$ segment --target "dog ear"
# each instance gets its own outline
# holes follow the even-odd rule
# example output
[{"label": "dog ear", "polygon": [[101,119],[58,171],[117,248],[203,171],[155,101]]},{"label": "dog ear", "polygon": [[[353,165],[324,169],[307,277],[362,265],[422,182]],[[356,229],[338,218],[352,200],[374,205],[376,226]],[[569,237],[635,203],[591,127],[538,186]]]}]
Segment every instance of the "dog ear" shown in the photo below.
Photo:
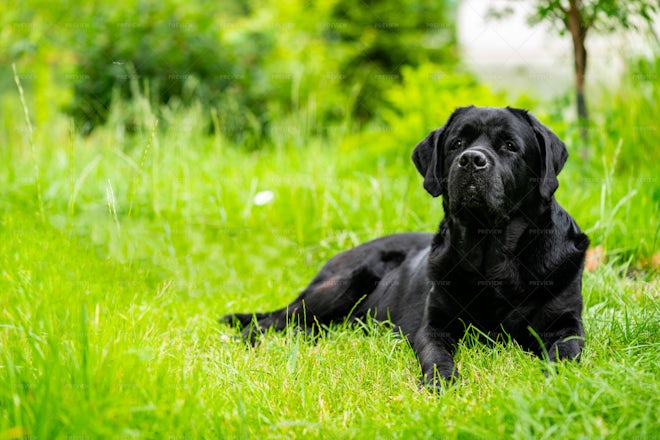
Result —
[{"label": "dog ear", "polygon": [[[524,110],[525,117],[532,127],[536,136],[540,149],[540,171],[539,192],[543,198],[549,200],[559,186],[557,176],[562,169],[568,157],[568,152],[564,143],[558,137],[558,136],[531,114]],[[521,111],[516,109],[509,109],[513,111]]]},{"label": "dog ear", "polygon": [[541,168],[539,188],[541,196],[546,199],[550,199],[558,187],[558,183],[557,176],[562,169],[568,157],[568,152],[566,146],[558,137],[558,136],[531,114],[527,114],[530,119],[540,147],[541,157]]},{"label": "dog ear", "polygon": [[442,192],[443,174],[443,167],[444,147],[442,144],[444,131],[448,128],[455,117],[464,110],[471,107],[463,107],[455,110],[443,126],[433,131],[423,140],[416,146],[413,152],[412,159],[418,171],[424,178],[424,188],[434,197],[438,197]]},{"label": "dog ear", "polygon": [[433,131],[423,140],[416,146],[413,152],[412,159],[418,171],[424,178],[424,188],[434,197],[440,196],[442,189],[442,152],[438,151],[443,149],[439,142],[445,127],[442,127]]}]

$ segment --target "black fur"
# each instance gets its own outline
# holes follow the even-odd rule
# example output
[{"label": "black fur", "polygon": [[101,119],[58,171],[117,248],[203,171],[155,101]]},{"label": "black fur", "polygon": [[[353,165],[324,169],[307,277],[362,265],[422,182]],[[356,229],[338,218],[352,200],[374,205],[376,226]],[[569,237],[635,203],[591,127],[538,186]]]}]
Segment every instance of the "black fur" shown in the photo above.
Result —
[{"label": "black fur", "polygon": [[553,194],[558,186],[557,177],[568,156],[565,146],[549,129],[524,110],[509,108],[480,108],[471,106],[457,109],[443,127],[432,132],[413,151],[413,162],[424,178],[424,187],[434,197],[441,195],[445,215],[436,234],[410,233],[393,235],[377,239],[341,253],[330,259],[313,280],[292,303],[282,309],[266,313],[230,314],[220,320],[244,328],[243,336],[250,340],[266,328],[281,330],[290,322],[307,331],[332,322],[364,318],[368,313],[380,320],[389,320],[408,338],[420,361],[423,381],[435,386],[456,376],[453,357],[458,342],[470,325],[494,339],[510,337],[524,348],[541,356],[545,351],[551,360],[578,358],[583,345],[581,278],[585,253],[589,242],[570,215],[558,204]]}]

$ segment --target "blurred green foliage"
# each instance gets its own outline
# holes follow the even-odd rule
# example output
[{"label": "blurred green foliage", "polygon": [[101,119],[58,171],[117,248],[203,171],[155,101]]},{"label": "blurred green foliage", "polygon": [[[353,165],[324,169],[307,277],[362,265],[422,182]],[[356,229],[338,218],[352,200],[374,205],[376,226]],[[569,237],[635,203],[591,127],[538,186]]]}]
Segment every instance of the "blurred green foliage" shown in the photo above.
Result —
[{"label": "blurred green foliage", "polygon": [[492,106],[503,107],[508,105],[531,108],[532,101],[525,97],[513,98],[503,91],[497,91],[479,82],[470,74],[432,64],[426,63],[417,68],[404,67],[402,85],[388,90],[387,97],[391,109],[384,114],[384,119],[388,127],[409,145],[414,145],[431,131],[444,123],[456,107],[464,106],[476,103],[481,106]]},{"label": "blurred green foliage", "polygon": [[360,118],[367,119],[379,114],[379,110],[384,104],[383,93],[401,79],[402,69],[411,66],[417,66],[425,62],[452,65],[456,59],[456,45],[453,2],[421,0],[390,1],[368,0],[355,7],[355,3],[349,0],[339,0],[331,12],[332,26],[326,31],[326,38],[337,45],[344,45],[350,48],[352,55],[342,61],[342,83],[347,86],[357,83],[361,85],[353,111]]},{"label": "blurred green foliage", "polygon": [[[139,3],[134,6],[136,10],[121,7],[99,20],[93,32],[86,32],[86,45],[77,49],[78,65],[78,74],[73,83],[74,99],[69,109],[83,132],[89,132],[96,125],[106,121],[114,93],[123,100],[135,95],[137,86],[153,103],[174,104],[177,100],[189,105],[196,99],[207,105],[217,102],[232,81],[230,55],[217,44],[213,22],[200,9],[191,11],[190,18],[196,22],[194,28],[185,22],[173,4],[161,3]],[[140,21],[132,21],[136,15]]]},{"label": "blurred green foliage", "polygon": [[[142,96],[150,101],[152,108],[186,106],[199,102],[206,110],[205,117],[233,141],[251,147],[257,146],[272,134],[272,123],[290,117],[307,120],[307,129],[321,133],[329,126],[355,116],[361,122],[379,119],[386,104],[385,92],[400,81],[402,68],[430,61],[448,65],[456,62],[452,1],[408,0],[403,4],[390,0],[355,5],[343,0],[316,3],[299,0],[280,2],[257,0],[246,2],[234,0],[220,2],[169,0],[157,2],[130,0],[124,2],[83,4],[29,0],[22,7],[5,11],[0,43],[9,48],[4,57],[6,61],[52,58],[50,63],[60,71],[59,83],[72,91],[62,103],[84,134],[107,120],[113,103]],[[137,114],[123,114],[126,131],[135,130]]]},{"label": "blurred green foliage", "polygon": [[658,123],[658,104],[660,100],[660,88],[657,83],[660,78],[660,57],[647,58],[643,57],[629,61],[629,66],[618,88],[609,91],[608,96],[604,97],[609,104],[605,110],[597,116],[598,131],[600,135],[593,146],[597,149],[593,153],[598,157],[612,157],[615,148],[604,139],[625,140],[625,149],[620,154],[617,171],[633,174],[644,168],[657,165],[660,161],[660,148],[657,148],[660,133]]}]

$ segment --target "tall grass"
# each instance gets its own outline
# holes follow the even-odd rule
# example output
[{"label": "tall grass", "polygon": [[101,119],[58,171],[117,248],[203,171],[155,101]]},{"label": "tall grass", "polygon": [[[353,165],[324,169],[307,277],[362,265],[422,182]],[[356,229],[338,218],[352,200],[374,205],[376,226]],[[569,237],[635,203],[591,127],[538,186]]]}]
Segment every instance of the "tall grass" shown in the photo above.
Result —
[{"label": "tall grass", "polygon": [[39,214],[42,220],[45,220],[40,174],[39,163],[37,156],[33,138],[33,129],[27,105],[25,100],[24,91],[14,63],[12,63],[12,68],[14,80],[17,88],[24,115],[28,142],[34,165],[34,176],[39,209]]}]

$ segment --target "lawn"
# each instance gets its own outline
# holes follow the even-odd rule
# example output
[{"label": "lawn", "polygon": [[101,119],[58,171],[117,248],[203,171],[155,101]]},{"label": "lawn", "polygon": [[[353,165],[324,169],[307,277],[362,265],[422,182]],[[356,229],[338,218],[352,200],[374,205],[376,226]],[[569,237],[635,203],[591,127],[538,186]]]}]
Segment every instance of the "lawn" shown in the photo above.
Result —
[{"label": "lawn", "polygon": [[[16,90],[4,104],[0,180],[4,192],[0,205],[0,438],[333,438],[660,438],[660,282],[657,265],[660,171],[657,162],[618,172],[617,163],[641,163],[627,131],[607,138],[601,156],[587,160],[570,144],[572,157],[561,175],[557,197],[606,255],[584,278],[586,346],[581,363],[556,365],[544,376],[545,364],[512,344],[487,346],[466,337],[456,358],[463,378],[439,396],[418,388],[418,364],[407,342],[378,323],[368,322],[359,328],[338,324],[315,343],[293,333],[267,336],[258,348],[246,349],[231,329],[217,325],[217,317],[229,312],[276,308],[288,303],[332,254],[371,238],[400,231],[434,231],[442,216],[441,202],[427,195],[409,157],[414,145],[372,141],[389,136],[388,132],[339,133],[330,137],[295,137],[253,152],[245,150],[207,131],[196,108],[178,113],[166,124],[149,119],[132,135],[113,123],[83,138],[61,117],[28,130]],[[258,192],[271,191],[274,197],[266,204],[255,203]]]}]

